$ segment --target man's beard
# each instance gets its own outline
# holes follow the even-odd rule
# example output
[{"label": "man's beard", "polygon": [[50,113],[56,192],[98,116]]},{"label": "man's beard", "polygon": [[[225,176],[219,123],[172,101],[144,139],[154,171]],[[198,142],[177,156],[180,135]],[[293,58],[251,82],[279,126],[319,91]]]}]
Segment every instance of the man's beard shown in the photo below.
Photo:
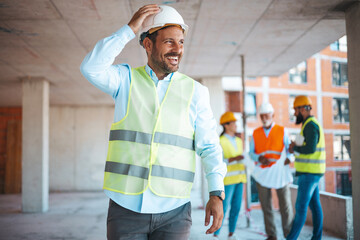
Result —
[{"label": "man's beard", "polygon": [[272,118],[271,120],[267,120],[262,122],[263,123],[263,127],[268,128],[270,127],[272,123]]},{"label": "man's beard", "polygon": [[296,123],[294,124],[298,124],[297,125],[302,123],[304,119],[303,115],[301,113],[298,113],[297,117],[296,115]]},{"label": "man's beard", "polygon": [[174,72],[175,72],[178,70],[181,57],[179,54],[175,53],[168,53],[164,55],[164,58],[171,56],[178,56],[178,62],[176,66],[173,66],[169,64],[166,64],[165,60],[163,60],[159,57],[160,58],[154,57],[158,55],[158,53],[156,49],[154,49],[154,50],[150,57],[152,61],[152,62],[156,67],[158,69],[162,71],[163,73],[168,74]]}]

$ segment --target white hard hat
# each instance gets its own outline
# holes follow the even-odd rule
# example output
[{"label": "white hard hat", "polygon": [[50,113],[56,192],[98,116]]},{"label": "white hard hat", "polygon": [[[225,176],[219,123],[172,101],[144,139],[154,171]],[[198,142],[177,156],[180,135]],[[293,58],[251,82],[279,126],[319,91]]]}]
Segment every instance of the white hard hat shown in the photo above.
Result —
[{"label": "white hard hat", "polygon": [[184,22],[183,18],[182,17],[177,11],[177,10],[172,7],[164,5],[159,5],[161,11],[157,13],[149,16],[145,19],[140,29],[139,34],[139,41],[141,45],[143,40],[146,36],[143,35],[143,33],[147,33],[150,29],[157,28],[159,28],[157,30],[166,25],[176,25],[180,26],[183,30],[184,31],[184,35],[186,35],[188,28],[188,27]]},{"label": "white hard hat", "polygon": [[270,103],[266,102],[267,103],[263,103],[260,107],[259,110],[259,114],[275,113],[274,112],[273,106]]}]

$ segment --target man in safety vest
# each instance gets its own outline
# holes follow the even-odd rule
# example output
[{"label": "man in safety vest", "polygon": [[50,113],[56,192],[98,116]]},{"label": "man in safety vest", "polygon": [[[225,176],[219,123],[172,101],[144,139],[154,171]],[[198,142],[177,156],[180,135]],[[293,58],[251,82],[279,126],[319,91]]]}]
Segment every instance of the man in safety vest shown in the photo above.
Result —
[{"label": "man in safety vest", "polygon": [[286,129],[282,126],[278,125],[273,122],[274,110],[270,103],[263,103],[259,110],[262,126],[254,130],[252,139],[250,143],[250,156],[255,162],[255,167],[252,175],[256,182],[259,198],[264,217],[265,229],[269,240],[277,240],[277,234],[274,217],[272,202],[271,188],[275,188],[278,197],[282,223],[283,233],[285,238],[290,231],[293,218],[293,214],[289,184],[293,181],[289,166],[290,160],[294,158],[289,152],[290,141]]},{"label": "man in safety vest", "polygon": [[[207,234],[214,233],[221,225],[223,216],[222,201],[224,197],[223,179],[226,173],[226,166],[222,159],[222,152],[216,130],[216,123],[210,107],[208,89],[189,77],[177,72],[184,50],[184,40],[188,27],[181,16],[173,7],[152,4],[143,6],[136,12],[128,23],[110,36],[99,41],[94,48],[85,58],[81,66],[81,72],[95,86],[111,96],[115,102],[115,114],[109,137],[109,145],[103,185],[105,193],[110,199],[107,222],[107,239],[188,239],[191,225],[191,214],[190,195],[195,173],[195,154],[201,156],[208,182],[210,197],[206,207],[205,226],[209,225],[211,214],[213,218],[211,227],[207,230]],[[134,38],[139,33],[139,42],[146,52],[148,60],[146,66],[133,68],[126,64],[113,65],[114,60],[121,52],[127,43]]]},{"label": "man in safety vest", "polygon": [[298,189],[295,207],[296,212],[291,231],[286,239],[293,240],[297,239],[305,222],[308,206],[312,212],[313,224],[313,235],[311,239],[321,239],[323,222],[323,216],[319,192],[319,181],[325,172],[326,164],[325,141],[323,130],[319,123],[314,116],[311,115],[312,103],[309,97],[305,96],[297,96],[294,101],[294,107],[296,119],[296,124],[302,124],[300,135],[296,141],[291,143],[290,148],[290,152],[295,152],[296,157],[295,162],[296,176],[298,176]]}]

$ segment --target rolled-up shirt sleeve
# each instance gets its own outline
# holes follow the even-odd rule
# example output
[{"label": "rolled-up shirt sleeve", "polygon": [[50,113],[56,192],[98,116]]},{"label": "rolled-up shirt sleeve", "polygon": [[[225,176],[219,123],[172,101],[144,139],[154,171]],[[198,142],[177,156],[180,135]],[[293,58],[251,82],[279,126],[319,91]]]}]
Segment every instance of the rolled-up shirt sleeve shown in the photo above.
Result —
[{"label": "rolled-up shirt sleeve", "polygon": [[225,177],[226,173],[226,165],[223,160],[223,156],[222,149],[219,142],[219,137],[216,131],[217,124],[215,120],[210,106],[210,102],[209,93],[207,88],[197,83],[196,87],[197,91],[195,93],[198,100],[196,103],[196,115],[194,129],[195,127],[195,149],[197,154],[201,157],[207,181],[208,181],[208,188],[209,192],[217,190],[224,190],[223,178]]}]

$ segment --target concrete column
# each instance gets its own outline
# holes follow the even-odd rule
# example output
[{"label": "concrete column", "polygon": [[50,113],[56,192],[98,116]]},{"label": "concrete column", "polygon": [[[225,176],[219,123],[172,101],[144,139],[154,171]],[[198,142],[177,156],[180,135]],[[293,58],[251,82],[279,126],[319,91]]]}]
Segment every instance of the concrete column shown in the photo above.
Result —
[{"label": "concrete column", "polygon": [[360,182],[360,122],[360,113],[359,109],[360,103],[360,61],[360,44],[359,46],[360,38],[360,2],[356,2],[345,12],[348,53],[348,68],[349,90],[349,100],[350,122],[351,145],[352,179],[353,214],[354,239],[360,239],[360,189],[357,184]]},{"label": "concrete column", "polygon": [[201,79],[201,83],[208,88],[210,97],[210,102],[214,117],[218,125],[218,130],[219,134],[222,131],[222,127],[219,125],[219,121],[221,116],[225,111],[225,93],[222,87],[222,79],[223,78],[220,77],[216,78],[205,78]]},{"label": "concrete column", "polygon": [[[317,119],[322,127],[323,126],[323,108],[322,89],[322,85],[321,66],[321,58],[319,54],[316,54],[315,57],[315,61],[316,81],[316,86],[317,114]],[[322,177],[320,181],[319,186],[320,191],[325,191],[325,177]]]},{"label": "concrete column", "polygon": [[22,127],[22,212],[44,212],[48,210],[49,186],[49,83],[43,78],[28,78],[23,80],[22,113],[23,122]]},{"label": "concrete column", "polygon": [[321,59],[319,54],[316,54],[315,59],[316,63],[315,67],[316,71],[316,90],[317,108],[317,119],[322,127],[323,125],[323,110],[322,91],[322,85],[321,66]]}]

